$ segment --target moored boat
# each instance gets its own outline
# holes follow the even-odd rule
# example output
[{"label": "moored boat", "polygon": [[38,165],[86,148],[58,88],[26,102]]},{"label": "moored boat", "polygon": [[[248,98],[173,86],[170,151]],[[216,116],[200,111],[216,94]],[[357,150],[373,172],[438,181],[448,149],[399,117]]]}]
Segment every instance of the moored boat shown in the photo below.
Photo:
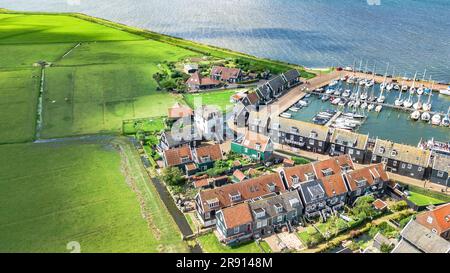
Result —
[{"label": "moored boat", "polygon": [[292,116],[292,114],[288,113],[284,112],[286,113],[282,113],[280,116],[284,118],[291,118]]},{"label": "moored boat", "polygon": [[418,95],[418,99],[416,103],[413,104],[413,108],[416,110],[421,110],[423,105],[421,101],[421,97],[422,96]]},{"label": "moored boat", "polygon": [[449,95],[450,97],[450,86],[445,90],[446,89],[438,91],[441,93],[439,94],[445,95]]},{"label": "moored boat", "polygon": [[430,122],[431,116],[429,112],[423,112],[421,116],[421,120],[424,121],[428,122],[429,120]]},{"label": "moored boat", "polygon": [[382,105],[378,105],[375,109],[376,112],[381,112],[382,108],[383,108]]},{"label": "moored boat", "polygon": [[420,117],[421,116],[420,111],[413,111],[415,112],[411,113],[410,118],[413,120],[418,120]]},{"label": "moored boat", "polygon": [[435,114],[431,119],[432,126],[433,125],[440,125],[441,123],[442,118],[441,118],[440,114]]}]

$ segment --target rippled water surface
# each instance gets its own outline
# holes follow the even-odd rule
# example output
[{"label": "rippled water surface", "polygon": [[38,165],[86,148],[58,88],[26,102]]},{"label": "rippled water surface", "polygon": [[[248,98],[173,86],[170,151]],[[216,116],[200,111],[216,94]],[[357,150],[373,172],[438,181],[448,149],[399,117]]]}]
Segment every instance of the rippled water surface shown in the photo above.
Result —
[{"label": "rippled water surface", "polygon": [[450,0],[380,0],[380,6],[369,5],[367,0],[237,0],[216,1],[204,0],[71,0],[0,0],[0,7],[21,10],[56,11],[76,11],[164,33],[245,52],[252,54],[296,63],[311,67],[352,64],[356,59],[358,64],[360,59],[378,64],[379,72],[383,72],[386,63],[390,62],[395,68],[395,73],[408,72],[410,77],[417,69],[420,73],[426,68],[438,80],[450,81]]}]

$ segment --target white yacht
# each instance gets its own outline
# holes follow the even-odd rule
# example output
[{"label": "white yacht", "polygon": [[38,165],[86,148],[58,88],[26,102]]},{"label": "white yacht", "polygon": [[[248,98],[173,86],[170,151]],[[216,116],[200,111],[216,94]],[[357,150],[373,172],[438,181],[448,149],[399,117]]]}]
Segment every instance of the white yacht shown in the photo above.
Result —
[{"label": "white yacht", "polygon": [[445,115],[441,122],[441,126],[447,127],[450,126],[450,106],[446,115]]},{"label": "white yacht", "polygon": [[376,105],[375,111],[377,112],[381,112],[382,108],[383,108],[382,105],[378,105],[377,107]]},{"label": "white yacht", "polygon": [[441,123],[442,118],[441,118],[440,114],[437,114],[433,115],[433,116],[431,120],[432,125],[440,125]]},{"label": "white yacht", "polygon": [[351,90],[349,89],[347,89],[345,90],[344,91],[342,94],[342,97],[347,98],[350,96],[351,92]]},{"label": "white yacht", "polygon": [[423,112],[421,116],[421,120],[424,121],[428,122],[429,120],[430,122],[431,116],[429,112]]},{"label": "white yacht", "polygon": [[425,94],[429,95],[428,96],[428,99],[426,103],[424,103],[422,107],[424,111],[430,111],[432,106],[431,102],[432,92],[432,91],[434,84],[433,82],[431,89],[427,88],[424,90]]},{"label": "white yacht", "polygon": [[415,111],[410,115],[411,119],[416,120],[418,120],[419,119],[421,115],[420,111]]},{"label": "white yacht", "polygon": [[421,101],[421,95],[418,95],[418,99],[416,103],[413,104],[413,108],[416,110],[421,110],[423,105]]}]

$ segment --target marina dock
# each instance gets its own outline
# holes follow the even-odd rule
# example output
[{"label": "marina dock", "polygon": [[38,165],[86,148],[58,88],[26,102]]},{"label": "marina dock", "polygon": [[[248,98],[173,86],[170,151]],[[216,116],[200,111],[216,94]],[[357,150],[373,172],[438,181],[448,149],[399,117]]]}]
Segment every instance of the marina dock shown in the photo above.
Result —
[{"label": "marina dock", "polygon": [[326,127],[330,127],[331,124],[338,118],[342,115],[342,112],[341,111],[337,111],[335,115],[325,124]]},{"label": "marina dock", "polygon": [[[411,112],[413,112],[417,110],[413,108],[409,108],[401,106],[397,106],[393,104],[385,103],[380,103],[375,100],[376,101],[370,102],[369,102],[365,100],[361,100],[361,101],[365,101],[369,104],[373,104],[376,106],[380,105],[387,108],[391,108],[393,109]],[[428,112],[432,115],[436,114],[445,115],[445,112],[425,111],[421,109],[417,111],[421,112],[419,113]],[[313,91],[309,91],[309,93],[320,96],[324,94],[319,92]],[[350,99],[346,98],[345,98],[341,96],[330,95],[335,98],[340,98],[348,100]]]},{"label": "marina dock", "polygon": [[[346,76],[354,76],[358,78],[364,78],[371,79],[373,78],[373,74],[359,72],[345,71],[344,71],[343,75]],[[410,88],[413,84],[413,80],[403,80],[402,77],[387,77],[386,81],[389,83],[393,81],[394,80],[399,84],[403,83],[402,82]],[[415,88],[419,87],[422,85],[427,88],[431,88],[433,84],[431,83],[433,82],[423,81],[419,79],[416,79]],[[448,85],[435,83],[434,82],[433,91],[442,90],[446,90],[448,87]],[[375,75],[375,82],[378,83],[382,83],[384,80],[384,76]]]}]

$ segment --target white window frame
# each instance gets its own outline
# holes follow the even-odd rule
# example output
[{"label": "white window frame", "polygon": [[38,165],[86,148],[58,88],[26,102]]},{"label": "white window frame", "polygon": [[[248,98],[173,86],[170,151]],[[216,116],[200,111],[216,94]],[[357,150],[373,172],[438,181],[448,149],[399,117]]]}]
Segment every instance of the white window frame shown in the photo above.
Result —
[{"label": "white window frame", "polygon": [[238,234],[240,231],[240,227],[238,226],[233,228],[235,229],[233,230],[234,232],[234,234]]}]

